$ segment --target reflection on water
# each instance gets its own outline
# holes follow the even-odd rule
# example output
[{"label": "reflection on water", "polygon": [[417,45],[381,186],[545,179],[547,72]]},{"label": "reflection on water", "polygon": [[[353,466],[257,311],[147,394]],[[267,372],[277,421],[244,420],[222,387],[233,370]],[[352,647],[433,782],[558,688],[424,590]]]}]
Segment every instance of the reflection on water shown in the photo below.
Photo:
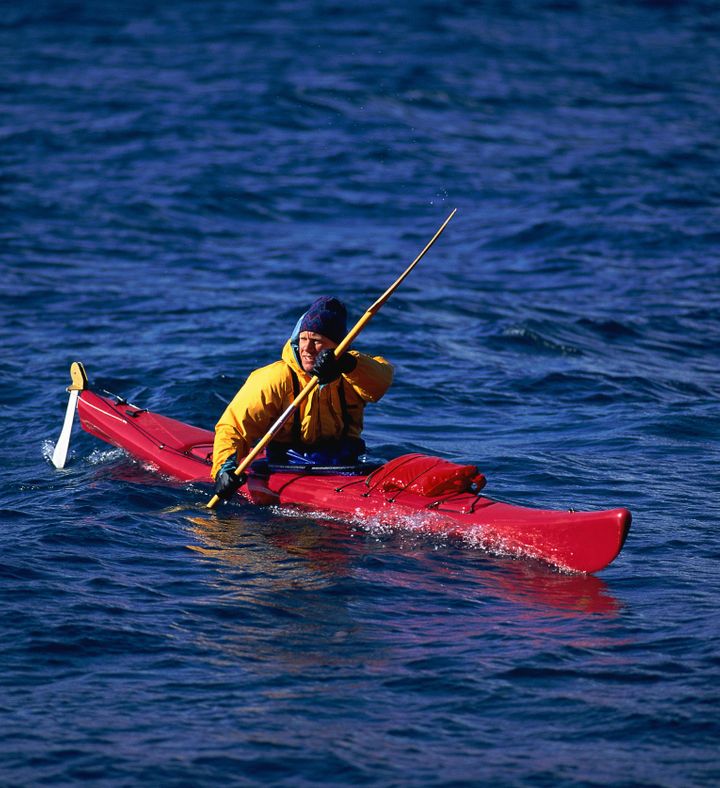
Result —
[{"label": "reflection on water", "polygon": [[568,647],[603,648],[607,633],[602,623],[617,616],[621,606],[601,579],[593,576],[563,575],[542,564],[506,559],[415,535],[391,534],[380,537],[342,524],[301,517],[287,518],[262,509],[238,507],[228,516],[193,513],[185,517],[197,542],[188,547],[212,565],[207,597],[194,603],[193,613],[212,618],[212,637],[194,627],[194,642],[210,651],[220,665],[241,665],[264,682],[281,671],[285,682],[302,674],[303,680],[332,671],[350,681],[360,670],[369,682],[371,676],[393,676],[392,681],[423,681],[427,670],[453,675],[458,671],[473,675],[502,676],[531,650]]},{"label": "reflection on water", "polygon": [[[223,610],[219,614],[226,622],[214,643],[226,657],[262,660],[273,666],[279,659],[288,670],[307,670],[322,664],[344,665],[356,663],[360,653],[364,662],[378,664],[383,660],[382,645],[362,631],[363,623],[353,613],[348,602],[352,597],[351,586],[346,584],[351,575],[351,554],[345,550],[337,532],[320,528],[314,523],[295,522],[290,529],[284,521],[260,521],[252,515],[246,518],[235,512],[230,516],[190,516],[186,518],[200,544],[187,545],[195,552],[214,561],[216,590],[220,590]],[[218,607],[216,594],[212,605]]]},{"label": "reflection on water", "polygon": [[[202,545],[189,547],[208,556],[221,559],[224,564],[250,571],[265,577],[269,576],[283,588],[309,588],[333,581],[347,574],[350,556],[344,545],[337,527],[332,529],[320,528],[312,522],[295,520],[290,528],[285,521],[264,521],[234,513],[230,517],[207,516],[193,516],[187,518]],[[282,571],[276,574],[273,569],[281,566]]]},{"label": "reflection on water", "polygon": [[606,583],[599,577],[592,575],[563,574],[544,567],[531,564],[526,565],[521,561],[508,561],[505,572],[496,575],[497,595],[508,600],[513,599],[530,607],[540,605],[569,613],[589,613],[615,615],[621,610],[622,605],[610,592]]},{"label": "reflection on water", "polygon": [[601,578],[591,575],[563,574],[538,562],[496,558],[480,551],[442,543],[421,535],[385,534],[381,537],[335,521],[271,516],[245,518],[234,511],[230,517],[196,516],[187,518],[200,544],[191,548],[220,562],[220,572],[228,579],[244,581],[235,593],[245,598],[250,593],[247,583],[252,578],[252,588],[262,587],[276,591],[333,589],[333,599],[341,598],[340,588],[369,585],[395,590],[400,589],[479,601],[493,599],[512,603],[519,608],[515,615],[531,618],[551,610],[571,615],[596,614],[615,616],[622,607]]}]

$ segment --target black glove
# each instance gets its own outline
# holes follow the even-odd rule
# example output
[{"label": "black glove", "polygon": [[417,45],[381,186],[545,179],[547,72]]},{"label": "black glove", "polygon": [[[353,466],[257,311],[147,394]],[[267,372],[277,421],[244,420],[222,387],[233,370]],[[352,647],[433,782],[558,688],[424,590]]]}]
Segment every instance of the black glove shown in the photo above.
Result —
[{"label": "black glove", "polygon": [[330,349],[325,349],[318,354],[311,373],[318,378],[320,384],[326,384],[335,380],[342,374],[352,372],[357,365],[357,361],[356,357],[348,353],[344,353],[339,359],[335,357],[334,350]]},{"label": "black glove", "polygon": [[228,460],[221,467],[216,476],[215,493],[222,501],[228,501],[247,480],[247,474],[243,472],[237,476],[233,471],[237,466],[235,462]]}]

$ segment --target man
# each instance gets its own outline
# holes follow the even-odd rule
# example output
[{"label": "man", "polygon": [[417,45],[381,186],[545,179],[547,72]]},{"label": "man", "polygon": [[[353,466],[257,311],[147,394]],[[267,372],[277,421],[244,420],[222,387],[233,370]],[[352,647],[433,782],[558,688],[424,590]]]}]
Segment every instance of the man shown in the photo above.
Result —
[{"label": "man", "polygon": [[237,477],[233,472],[239,462],[266,433],[315,374],[320,383],[296,410],[267,448],[267,459],[278,463],[337,465],[354,464],[366,448],[361,436],[365,403],[378,401],[391,385],[394,368],[384,359],[349,350],[336,360],[333,350],[347,334],[345,306],[336,298],[322,297],[315,301],[297,323],[291,337],[284,346],[280,360],[252,372],[216,424],[214,445],[212,474],[216,481],[216,494],[223,500],[229,499],[246,480],[245,473]]}]

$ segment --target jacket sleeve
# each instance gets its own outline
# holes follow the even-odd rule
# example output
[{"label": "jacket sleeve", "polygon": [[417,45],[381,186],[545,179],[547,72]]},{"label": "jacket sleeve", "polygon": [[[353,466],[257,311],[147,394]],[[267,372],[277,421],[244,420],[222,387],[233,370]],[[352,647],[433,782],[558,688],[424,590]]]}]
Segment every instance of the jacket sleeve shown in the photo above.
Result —
[{"label": "jacket sleeve", "polygon": [[357,365],[352,372],[345,374],[346,379],[361,398],[367,402],[377,402],[387,391],[393,380],[393,367],[387,360],[380,356],[371,356],[355,351],[349,351],[357,360]]},{"label": "jacket sleeve", "polygon": [[288,383],[284,362],[277,362],[253,372],[225,410],[215,427],[212,474],[213,479],[222,465],[233,454],[240,460],[250,452],[254,444],[264,436],[281,413]]}]

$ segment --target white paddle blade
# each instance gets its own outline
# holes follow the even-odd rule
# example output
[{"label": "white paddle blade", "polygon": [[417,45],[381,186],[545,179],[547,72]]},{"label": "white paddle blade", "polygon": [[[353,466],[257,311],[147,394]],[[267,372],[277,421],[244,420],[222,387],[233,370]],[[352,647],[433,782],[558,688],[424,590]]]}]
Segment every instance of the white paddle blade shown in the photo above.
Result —
[{"label": "white paddle blade", "polygon": [[51,458],[54,466],[58,469],[64,468],[68,452],[75,411],[79,394],[79,390],[71,390],[65,415],[63,427]]}]

